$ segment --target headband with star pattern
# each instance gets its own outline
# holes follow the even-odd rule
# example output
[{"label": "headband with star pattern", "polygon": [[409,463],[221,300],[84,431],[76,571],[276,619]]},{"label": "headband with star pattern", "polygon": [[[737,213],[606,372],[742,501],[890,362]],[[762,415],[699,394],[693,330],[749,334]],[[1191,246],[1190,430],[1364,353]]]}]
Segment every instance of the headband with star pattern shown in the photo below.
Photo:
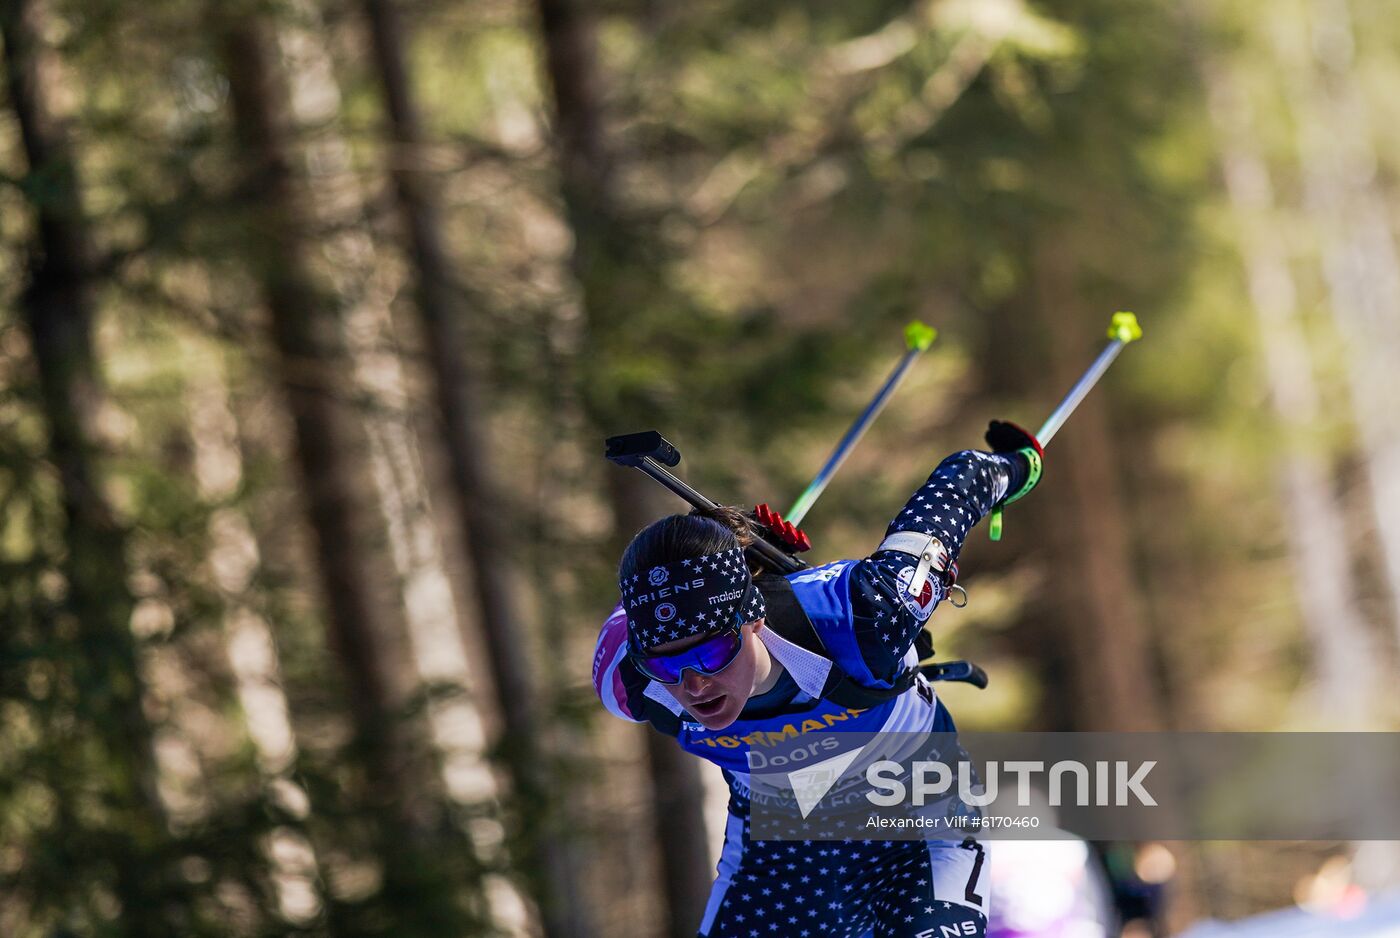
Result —
[{"label": "headband with star pattern", "polygon": [[716,553],[660,565],[622,579],[620,586],[631,640],[640,651],[691,636],[719,633],[735,624],[757,620],[766,614],[766,606],[760,592],[753,584],[742,549],[734,548]]}]

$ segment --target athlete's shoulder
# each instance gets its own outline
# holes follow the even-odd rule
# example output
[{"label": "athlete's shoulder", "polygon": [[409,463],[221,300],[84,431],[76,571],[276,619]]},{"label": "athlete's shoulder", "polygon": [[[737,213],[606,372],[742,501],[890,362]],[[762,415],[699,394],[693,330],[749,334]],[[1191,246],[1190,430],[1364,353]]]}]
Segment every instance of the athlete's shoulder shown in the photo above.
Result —
[{"label": "athlete's shoulder", "polygon": [[812,620],[846,618],[850,612],[849,593],[849,577],[859,561],[840,560],[789,574],[785,577],[803,609]]},{"label": "athlete's shoulder", "polygon": [[803,608],[812,619],[843,621],[856,617],[880,615],[882,611],[904,609],[920,621],[926,620],[941,595],[940,583],[933,577],[928,578],[920,597],[912,597],[907,590],[915,572],[915,560],[907,555],[892,551],[883,551],[863,560],[842,560],[790,574],[786,577]]},{"label": "athlete's shoulder", "polygon": [[625,665],[627,653],[627,618],[620,602],[605,621],[600,631],[593,661],[592,674],[595,690],[607,710],[622,719],[632,722],[644,722],[645,718],[640,715],[629,701],[632,695],[626,679]]},{"label": "athlete's shoulder", "polygon": [[863,568],[869,561],[841,560],[786,576],[799,604],[810,621],[823,653],[860,684],[868,684],[875,679],[863,659],[856,635],[857,622],[864,616],[864,590],[857,585],[870,575]]},{"label": "athlete's shoulder", "polygon": [[915,559],[896,551],[882,551],[864,560],[845,560],[789,575],[788,580],[828,654],[860,685],[875,687],[887,687],[905,665],[905,658],[913,639],[941,597],[941,582],[930,576],[917,597],[907,590],[915,571]]}]

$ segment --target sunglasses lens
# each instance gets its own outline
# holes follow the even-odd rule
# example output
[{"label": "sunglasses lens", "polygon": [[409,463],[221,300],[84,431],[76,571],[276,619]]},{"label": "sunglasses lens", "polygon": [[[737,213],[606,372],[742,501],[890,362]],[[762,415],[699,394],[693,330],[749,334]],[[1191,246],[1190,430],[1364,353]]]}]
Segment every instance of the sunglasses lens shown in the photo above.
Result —
[{"label": "sunglasses lens", "polygon": [[742,635],[737,632],[726,632],[707,641],[691,650],[695,657],[699,669],[710,674],[716,673],[730,664],[737,655],[742,643]]},{"label": "sunglasses lens", "polygon": [[664,684],[674,684],[679,683],[682,664],[678,663],[675,657],[666,656],[644,657],[638,656],[634,660],[640,670],[645,676]]},{"label": "sunglasses lens", "polygon": [[742,633],[731,631],[713,637],[694,647],[674,655],[658,656],[637,656],[633,659],[642,673],[656,681],[666,684],[675,684],[680,682],[684,669],[690,668],[707,675],[718,673],[734,661],[742,645]]}]

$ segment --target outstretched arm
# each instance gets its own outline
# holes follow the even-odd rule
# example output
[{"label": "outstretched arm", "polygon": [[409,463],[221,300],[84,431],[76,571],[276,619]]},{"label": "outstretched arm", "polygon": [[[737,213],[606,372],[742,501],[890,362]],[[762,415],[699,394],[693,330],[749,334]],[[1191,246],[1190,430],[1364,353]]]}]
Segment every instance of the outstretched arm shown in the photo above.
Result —
[{"label": "outstretched arm", "polygon": [[934,536],[947,552],[949,563],[956,560],[964,540],[972,527],[1009,493],[1019,490],[1026,480],[1027,466],[1024,458],[1018,455],[965,450],[944,459],[888,526],[886,536],[899,532],[912,532]]},{"label": "outstretched arm", "polygon": [[[991,453],[966,449],[944,459],[888,526],[885,537],[903,532],[936,539],[934,571],[941,572],[957,559],[967,534],[996,504],[1025,485],[1029,471],[1027,458],[1017,453]],[[917,596],[907,590],[917,565],[917,558],[902,550],[880,549],[856,566],[850,580],[855,637],[861,653],[876,681],[887,682],[900,672],[904,655],[942,597],[946,586],[939,576],[929,576]]]}]

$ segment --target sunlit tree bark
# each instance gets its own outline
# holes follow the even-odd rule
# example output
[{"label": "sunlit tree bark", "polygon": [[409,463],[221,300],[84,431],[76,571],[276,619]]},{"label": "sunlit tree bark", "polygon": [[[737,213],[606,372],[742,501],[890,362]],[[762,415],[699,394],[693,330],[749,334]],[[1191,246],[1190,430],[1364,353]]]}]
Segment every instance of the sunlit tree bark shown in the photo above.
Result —
[{"label": "sunlit tree bark", "polygon": [[[248,739],[256,751],[258,766],[270,798],[292,819],[304,820],[311,809],[307,793],[296,776],[297,745],[282,682],[279,654],[273,629],[259,610],[251,586],[261,564],[261,551],[249,519],[240,508],[226,504],[210,516],[208,566],[225,608],[222,619],[227,656]],[[194,356],[202,367],[188,377],[187,402],[196,488],[200,497],[213,505],[231,499],[244,479],[243,459],[238,422],[229,401],[229,390],[218,352],[204,349],[205,354]],[[262,847],[271,874],[279,915],[297,925],[308,925],[322,910],[321,873],[310,838],[293,822],[272,829]]]},{"label": "sunlit tree bark", "polygon": [[1393,365],[1400,353],[1400,262],[1385,191],[1377,179],[1378,164],[1368,108],[1361,91],[1348,0],[1309,0],[1273,24],[1275,51],[1295,114],[1299,157],[1302,164],[1305,208],[1321,235],[1322,265],[1329,296],[1329,307],[1349,352],[1345,371],[1367,471],[1388,604],[1395,626],[1400,630],[1400,474],[1394,470],[1400,459],[1400,382]]},{"label": "sunlit tree bark", "polygon": [[[1345,370],[1370,496],[1370,530],[1379,549],[1379,573],[1386,607],[1396,634],[1400,636],[1400,474],[1395,468],[1400,459],[1400,381],[1394,366],[1400,358],[1400,253],[1393,226],[1388,188],[1382,184],[1370,105],[1365,96],[1350,0],[1305,0],[1292,16],[1281,17],[1271,30],[1275,53],[1293,107],[1302,175],[1304,208],[1320,234],[1323,275],[1328,293],[1328,307],[1349,352]],[[1355,865],[1358,882],[1372,889],[1388,885],[1388,871],[1400,870],[1400,843],[1374,841],[1358,844]],[[1339,639],[1351,647],[1335,654],[1366,655],[1371,647],[1365,636],[1348,635]]]},{"label": "sunlit tree bark", "polygon": [[425,853],[430,833],[423,811],[424,800],[407,769],[408,744],[394,709],[393,674],[385,672],[392,657],[374,620],[375,605],[362,562],[355,554],[364,504],[349,455],[353,450],[346,419],[336,400],[347,384],[335,304],[318,281],[309,260],[309,209],[305,192],[292,168],[294,160],[287,134],[288,91],[264,24],[255,15],[238,19],[216,16],[223,44],[236,134],[244,155],[254,228],[250,248],[266,302],[279,382],[291,416],[295,459],[313,540],[331,647],[344,670],[357,750],[365,767],[365,805],[374,825],[375,849],[383,865],[383,894],[395,920],[384,926],[430,933],[452,931],[459,916]]},{"label": "sunlit tree bark", "polygon": [[[290,99],[290,113],[302,142],[297,149],[306,171],[310,209],[322,233],[318,239],[327,279],[337,297],[345,347],[359,407],[357,417],[365,431],[369,471],[395,577],[384,586],[399,598],[414,662],[395,665],[405,672],[395,693],[407,695],[423,682],[455,684],[465,692],[470,685],[463,640],[467,623],[458,612],[429,495],[414,412],[417,408],[390,307],[402,284],[380,252],[367,224],[353,223],[367,213],[370,193],[356,172],[351,147],[341,129],[342,94],[323,32],[327,29],[311,4],[297,3],[295,22],[278,24],[279,44],[295,78]],[[494,799],[494,786],[479,749],[468,751],[451,727],[482,722],[466,692],[428,705],[429,722],[443,765],[443,783],[455,800]]]},{"label": "sunlit tree bark", "polygon": [[404,58],[404,29],[392,0],[365,0],[363,8],[369,27],[376,72],[389,121],[390,172],[414,270],[418,311],[456,498],[456,522],[472,563],[472,581],[504,735],[502,747],[522,810],[541,815],[545,823],[533,823],[517,864],[538,879],[536,894],[546,935],[591,935],[587,905],[570,862],[564,831],[555,823],[542,758],[548,749],[541,719],[542,705],[528,659],[531,644],[514,590],[510,526],[487,439],[480,382],[461,348],[466,339],[463,327],[472,312],[461,287],[454,282],[433,180],[422,168],[420,152],[426,141]]},{"label": "sunlit tree bark", "polygon": [[1289,517],[1287,542],[1294,566],[1293,584],[1309,643],[1317,684],[1314,703],[1345,725],[1363,728],[1374,702],[1374,659],[1366,623],[1357,607],[1345,513],[1334,493],[1335,482],[1319,447],[1320,396],[1314,377],[1314,367],[1301,326],[1296,287],[1276,212],[1270,173],[1261,156],[1250,147],[1251,111],[1224,73],[1207,68],[1206,76],[1221,152],[1227,192],[1237,214],[1249,294],[1256,319],[1266,375],[1281,437],[1283,502]]}]

